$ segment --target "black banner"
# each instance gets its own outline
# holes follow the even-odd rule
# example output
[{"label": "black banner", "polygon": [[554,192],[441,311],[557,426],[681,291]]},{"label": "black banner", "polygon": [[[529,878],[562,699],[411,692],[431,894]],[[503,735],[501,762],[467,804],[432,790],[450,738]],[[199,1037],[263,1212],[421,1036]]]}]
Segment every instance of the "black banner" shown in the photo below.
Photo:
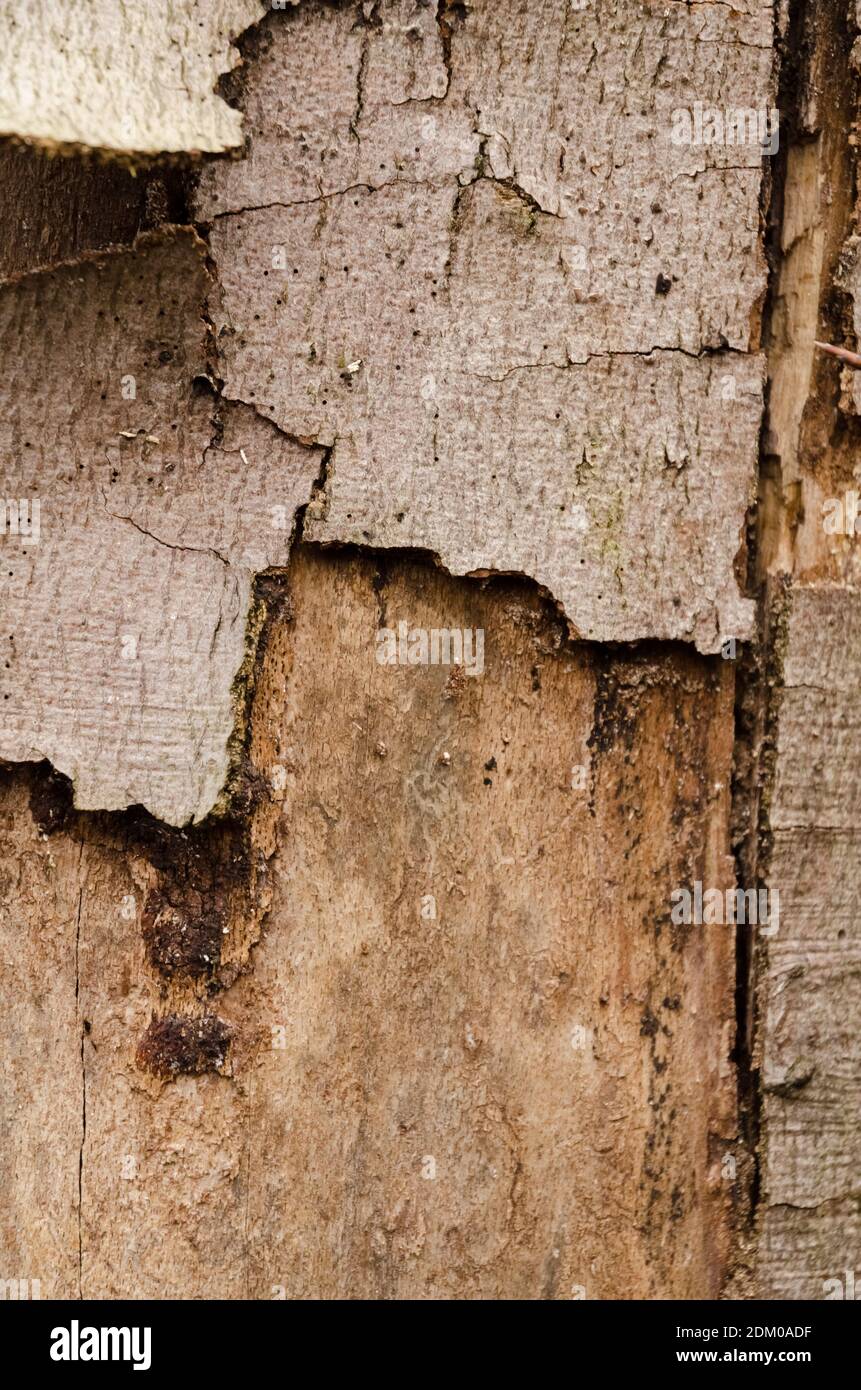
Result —
[{"label": "black banner", "polygon": [[[391,1374],[412,1377],[437,1370],[441,1376],[474,1368],[485,1373],[493,1366],[493,1349],[486,1336],[486,1308],[475,1311],[482,1339],[467,1339],[460,1324],[456,1344],[445,1336],[445,1325],[436,1324],[437,1304],[429,1305],[415,1331],[421,1340],[416,1352],[390,1359],[364,1302],[361,1323],[352,1321],[355,1304],[260,1302],[43,1302],[6,1300],[0,1303],[0,1322],[15,1364],[63,1383],[69,1376],[91,1378],[98,1373],[165,1376],[193,1374],[291,1377],[316,1354],[320,1371],[337,1369],[339,1352],[350,1371],[380,1371],[387,1360]],[[544,1311],[551,1321],[534,1325],[542,1340],[520,1336],[508,1374],[516,1374],[521,1358],[533,1363],[532,1372],[570,1358],[572,1368],[664,1375],[669,1368],[694,1377],[701,1366],[757,1366],[766,1378],[786,1367],[799,1367],[820,1380],[824,1372],[850,1373],[858,1324],[854,1305],[841,1302],[573,1302]],[[395,1304],[384,1308],[393,1348],[402,1347],[416,1308]],[[495,1348],[508,1359],[514,1347],[515,1329],[508,1322]],[[321,1355],[315,1336],[316,1330],[326,1333]],[[332,1326],[343,1330],[333,1343]]]}]

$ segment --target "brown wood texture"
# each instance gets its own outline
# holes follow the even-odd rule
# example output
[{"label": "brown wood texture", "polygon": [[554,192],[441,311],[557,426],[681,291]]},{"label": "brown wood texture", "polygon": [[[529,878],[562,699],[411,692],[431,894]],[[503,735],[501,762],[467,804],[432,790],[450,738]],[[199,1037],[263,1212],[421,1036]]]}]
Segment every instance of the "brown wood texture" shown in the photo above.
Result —
[{"label": "brown wood texture", "polygon": [[[14,1134],[19,1182],[6,1192],[4,1263],[41,1272],[45,1292],[94,1296],[267,1297],[280,1285],[289,1297],[552,1297],[717,1296],[727,1262],[731,1188],[720,1167],[734,1140],[732,928],[671,925],[670,891],[694,878],[730,883],[726,838],[732,675],[729,664],[660,648],[616,657],[567,643],[543,603],[525,587],[451,580],[424,563],[376,560],[303,548],[290,565],[288,605],[270,626],[253,702],[251,752],[253,771],[277,789],[254,819],[249,859],[264,859],[268,912],[259,942],[235,948],[229,933],[247,928],[250,909],[228,916],[221,964],[193,977],[182,942],[171,966],[155,966],[140,927],[155,894],[166,894],[190,922],[189,867],[124,818],[69,812],[63,827],[40,835],[30,806],[50,822],[42,771],[5,779],[3,867],[10,880],[26,864],[29,887],[14,918],[4,917],[4,1015],[12,1023],[3,1116]],[[484,628],[485,674],[376,662],[380,613],[424,627]],[[193,1074],[202,1054],[182,1053],[174,1080],[151,1075],[137,1050],[153,1016],[221,1017],[233,1032],[221,1074]]]}]

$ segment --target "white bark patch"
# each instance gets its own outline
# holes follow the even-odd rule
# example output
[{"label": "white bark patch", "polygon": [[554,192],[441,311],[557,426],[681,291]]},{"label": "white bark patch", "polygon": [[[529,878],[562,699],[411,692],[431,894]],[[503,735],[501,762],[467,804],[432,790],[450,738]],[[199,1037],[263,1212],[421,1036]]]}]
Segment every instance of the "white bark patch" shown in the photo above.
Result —
[{"label": "white bark patch", "polygon": [[230,40],[261,18],[267,8],[256,0],[148,0],[144,3],[119,3],[115,0],[75,0],[75,4],[57,4],[55,0],[33,0],[25,5],[10,3],[0,11],[0,133],[50,146],[71,145],[138,153],[221,151],[241,144],[241,116],[214,92],[218,78],[236,65],[240,58]]}]

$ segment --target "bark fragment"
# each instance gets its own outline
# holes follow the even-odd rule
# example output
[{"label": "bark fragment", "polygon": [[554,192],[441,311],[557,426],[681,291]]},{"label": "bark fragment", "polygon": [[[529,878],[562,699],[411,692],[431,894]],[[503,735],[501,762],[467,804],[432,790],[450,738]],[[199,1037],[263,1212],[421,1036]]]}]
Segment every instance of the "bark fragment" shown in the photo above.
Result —
[{"label": "bark fragment", "polygon": [[[768,7],[732,26],[722,5],[657,13],[538,5],[513,15],[503,6],[472,6],[447,19],[448,39],[418,21],[411,42],[427,57],[423,95],[404,96],[390,48],[405,45],[402,6],[380,4],[366,20],[357,8],[306,4],[290,17],[267,20],[243,97],[250,128],[249,156],[239,164],[211,167],[200,184],[197,211],[207,221],[224,296],[216,310],[225,395],[254,403],[282,428],[333,447],[325,507],[308,512],[308,539],[427,548],[453,573],[523,572],[551,591],[578,634],[601,640],[678,637],[707,652],[751,634],[752,606],[739,592],[733,569],[752,492],[761,405],[761,368],[751,327],[765,282],[758,242],[760,149],[673,143],[673,111],[715,95],[729,79],[754,107],[767,105],[772,87]],[[324,107],[298,80],[302,71],[316,71],[328,95]],[[436,74],[440,54],[451,74],[443,92]],[[613,47],[606,34],[625,25],[626,43]]]},{"label": "bark fragment", "polygon": [[115,3],[111,0],[80,0],[72,7],[55,5],[52,0],[35,0],[25,6],[6,5],[0,16],[0,133],[52,148],[67,146],[136,153],[223,151],[241,143],[241,117],[215,93],[216,81],[240,60],[230,41],[266,13],[259,0],[150,0],[144,5]]},{"label": "bark fragment", "polygon": [[173,826],[203,818],[224,791],[241,704],[233,686],[246,657],[254,573],[287,562],[297,512],[312,494],[323,454],[287,438],[249,408],[218,407],[209,388],[209,337],[201,310],[210,287],[203,247],[193,232],[173,230],[141,237],[132,249],[83,259],[0,286],[0,332],[14,352],[0,406],[0,447],[8,461],[5,488],[22,516],[37,518],[32,535],[16,527],[3,536],[3,721],[0,756],[13,761],[46,759],[74,781],[77,806],[114,810],[139,803]]},{"label": "bark fragment", "polygon": [[764,1123],[767,1149],[760,1269],[763,1294],[777,1299],[824,1298],[833,1279],[845,1283],[846,1270],[855,1271],[861,1246],[861,1130],[857,1121],[861,1104],[861,1057],[857,1023],[861,1009],[861,941],[857,921],[860,801],[856,771],[861,715],[857,661],[861,631],[861,599],[857,591],[833,584],[798,588],[792,593],[784,668],[785,689],[780,702],[775,786],[770,812],[772,847],[769,880],[782,899],[780,932],[768,945],[768,975],[764,986],[763,1049]]}]

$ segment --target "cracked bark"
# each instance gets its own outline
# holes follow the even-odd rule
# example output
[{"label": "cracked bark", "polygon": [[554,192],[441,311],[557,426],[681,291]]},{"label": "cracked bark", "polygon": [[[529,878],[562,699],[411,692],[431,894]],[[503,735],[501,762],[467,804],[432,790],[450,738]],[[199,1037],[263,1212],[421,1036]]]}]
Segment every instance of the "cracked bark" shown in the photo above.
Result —
[{"label": "cracked bark", "polygon": [[[11,495],[44,498],[41,544],[5,551],[4,637],[18,653],[4,666],[0,854],[8,1090],[1,1099],[9,1162],[0,1261],[40,1277],[47,1295],[194,1297],[529,1297],[796,1296],[857,1263],[857,1048],[850,1034],[857,982],[852,897],[857,672],[841,645],[857,624],[854,554],[824,547],[817,520],[823,490],[850,482],[857,391],[834,363],[814,363],[812,337],[852,338],[856,274],[848,67],[831,74],[823,54],[848,51],[849,20],[836,0],[793,13],[782,51],[810,65],[774,187],[770,302],[759,222],[771,191],[758,150],[674,147],[664,138],[672,106],[774,99],[770,6],[630,6],[323,4],[307,0],[240,37],[243,66],[223,87],[235,110],[206,90],[213,143],[248,135],[244,158],[134,177],[75,159],[61,181],[37,152],[7,157],[0,174],[24,194],[27,236],[0,236],[0,317],[11,349],[0,426]],[[785,930],[776,943],[670,923],[670,893],[682,882],[732,886],[779,885]],[[375,630],[398,622],[485,630],[486,676],[376,664]],[[135,149],[172,148],[163,124],[134,100]],[[183,133],[184,95],[168,124],[180,148],[213,148]],[[754,639],[736,668],[716,654],[727,637]],[[804,760],[812,730],[820,739],[814,778]],[[112,110],[96,145],[118,147]],[[759,440],[767,355],[769,430]],[[72,215],[75,197],[99,204],[90,219]]]}]

